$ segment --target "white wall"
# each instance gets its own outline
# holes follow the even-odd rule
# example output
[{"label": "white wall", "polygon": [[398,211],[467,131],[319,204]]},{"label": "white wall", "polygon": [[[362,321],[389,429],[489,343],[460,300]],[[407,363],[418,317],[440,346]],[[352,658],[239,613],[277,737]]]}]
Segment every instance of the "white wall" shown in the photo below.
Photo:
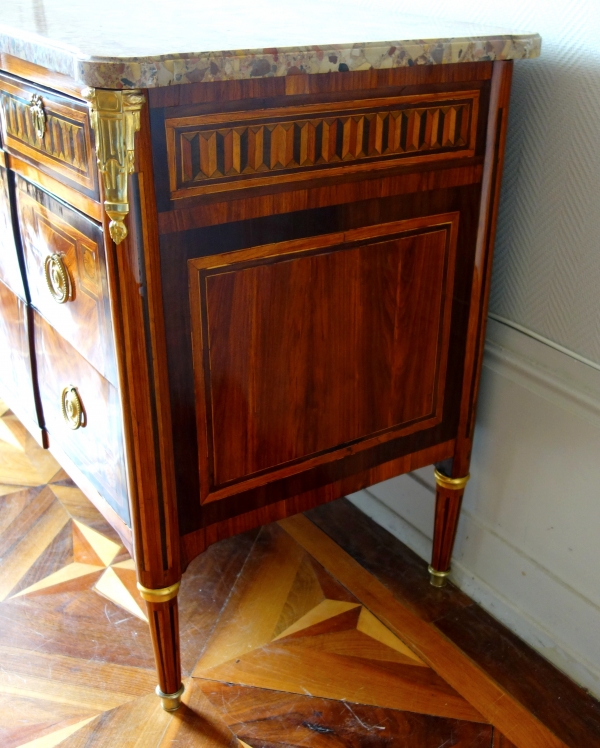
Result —
[{"label": "white wall", "polygon": [[[492,319],[489,324],[470,481],[466,490],[452,565],[453,582],[581,685],[600,697],[600,585],[597,580],[600,561],[600,371]],[[393,533],[425,559],[430,559],[434,503],[433,469],[429,468],[379,484],[349,497],[358,507]]]},{"label": "white wall", "polygon": [[[541,59],[516,63],[506,163],[492,285],[491,310],[471,471],[472,477],[466,491],[453,562],[453,579],[462,589],[575,680],[600,697],[600,359],[600,43],[600,0],[561,1],[521,0],[454,1],[432,0],[426,8],[429,14],[539,32],[543,38]],[[432,468],[375,486],[350,497],[357,505],[428,560],[430,556],[434,501]]]}]

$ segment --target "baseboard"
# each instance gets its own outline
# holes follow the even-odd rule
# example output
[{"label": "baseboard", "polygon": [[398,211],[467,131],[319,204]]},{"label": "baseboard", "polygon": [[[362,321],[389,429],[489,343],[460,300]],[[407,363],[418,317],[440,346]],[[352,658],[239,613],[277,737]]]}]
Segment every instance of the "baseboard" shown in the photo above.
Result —
[{"label": "baseboard", "polygon": [[[472,479],[467,489],[452,564],[454,582],[506,626],[577,682],[600,698],[600,649],[597,645],[597,633],[600,628],[600,598],[596,571],[600,562],[597,528],[600,524],[600,503],[597,499],[600,477],[600,373],[584,363],[497,322],[491,321],[486,349],[475,444],[471,469]],[[431,469],[426,469],[386,482],[350,496],[352,502],[426,560],[430,558],[435,486]]]}]

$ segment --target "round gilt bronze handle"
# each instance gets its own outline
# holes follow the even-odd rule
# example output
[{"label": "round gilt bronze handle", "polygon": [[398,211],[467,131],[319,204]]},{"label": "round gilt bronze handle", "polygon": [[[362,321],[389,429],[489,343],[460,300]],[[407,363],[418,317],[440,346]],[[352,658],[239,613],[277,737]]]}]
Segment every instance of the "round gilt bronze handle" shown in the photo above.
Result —
[{"label": "round gilt bronze handle", "polygon": [[44,272],[47,286],[53,299],[60,304],[67,302],[71,297],[71,283],[69,274],[61,255],[56,252],[46,257],[44,265]]},{"label": "round gilt bronze handle", "polygon": [[68,426],[74,430],[78,429],[83,423],[83,411],[82,404],[76,389],[72,384],[63,389],[61,397],[61,408],[63,417]]}]

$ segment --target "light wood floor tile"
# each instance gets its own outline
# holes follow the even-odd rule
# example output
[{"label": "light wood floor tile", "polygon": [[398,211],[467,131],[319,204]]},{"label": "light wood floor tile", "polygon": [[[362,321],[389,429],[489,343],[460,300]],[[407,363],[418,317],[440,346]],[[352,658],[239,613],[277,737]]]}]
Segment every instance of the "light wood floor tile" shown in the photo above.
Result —
[{"label": "light wood floor tile", "polygon": [[[565,744],[425,619],[433,620],[445,593],[434,599],[428,589],[427,616],[420,616],[414,603],[405,603],[305,517],[299,516],[216,544],[192,563],[183,580],[179,597],[185,694],[182,707],[174,715],[166,714],[154,693],[155,675],[145,607],[137,589],[135,566],[114,531],[48,453],[41,449],[0,400],[0,748],[193,748],[441,748],[564,748]],[[456,609],[466,616],[470,602],[462,595]],[[578,741],[572,748],[589,748]]]}]

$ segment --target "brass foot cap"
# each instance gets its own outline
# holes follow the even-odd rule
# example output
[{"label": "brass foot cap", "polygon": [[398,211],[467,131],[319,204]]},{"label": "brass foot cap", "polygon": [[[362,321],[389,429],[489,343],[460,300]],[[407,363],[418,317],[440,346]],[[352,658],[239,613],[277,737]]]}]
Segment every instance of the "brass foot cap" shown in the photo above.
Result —
[{"label": "brass foot cap", "polygon": [[430,584],[435,587],[440,588],[445,586],[447,582],[447,578],[450,573],[450,568],[446,571],[437,571],[430,565],[428,569],[430,576]]},{"label": "brass foot cap", "polygon": [[176,693],[169,694],[163,693],[158,685],[156,688],[156,695],[161,697],[163,709],[168,712],[176,711],[181,706],[181,697],[184,692],[184,685],[182,684]]}]

